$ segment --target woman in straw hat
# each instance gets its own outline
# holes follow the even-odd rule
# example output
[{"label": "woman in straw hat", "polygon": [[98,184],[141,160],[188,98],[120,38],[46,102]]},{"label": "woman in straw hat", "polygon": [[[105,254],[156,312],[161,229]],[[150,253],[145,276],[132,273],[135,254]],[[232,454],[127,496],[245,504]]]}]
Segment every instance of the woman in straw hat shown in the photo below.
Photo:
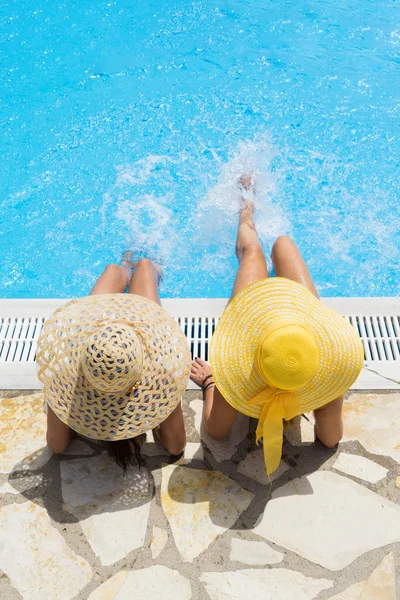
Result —
[{"label": "woman in straw hat", "polygon": [[277,278],[269,278],[266,261],[253,221],[253,204],[249,196],[254,191],[251,176],[241,177],[242,201],[236,247],[239,264],[231,299],[218,324],[210,345],[210,367],[198,358],[192,364],[191,378],[204,389],[205,399],[203,412],[206,430],[214,439],[223,439],[229,432],[238,412],[258,419],[256,441],[262,437],[267,474],[272,473],[279,466],[282,450],[283,419],[289,420],[305,412],[314,410],[316,437],[328,447],[334,447],[341,439],[343,430],[342,415],[343,395],[357,378],[363,366],[363,348],[360,338],[346,320],[320,302],[309,272],[294,242],[287,236],[280,236],[272,247],[272,258]]},{"label": "woman in straw hat", "polygon": [[[105,443],[119,465],[126,469],[129,464],[141,463],[140,447],[144,440],[144,433],[151,429],[170,453],[176,456],[182,452],[186,443],[181,401],[190,373],[190,353],[186,338],[174,320],[161,306],[158,289],[161,272],[145,257],[134,265],[127,254],[120,266],[109,264],[96,283],[89,296],[68,302],[46,321],[38,343],[37,359],[38,376],[44,387],[43,392],[47,406],[47,443],[54,452],[61,453],[66,449],[74,432]],[[131,265],[134,269],[131,277]]]}]

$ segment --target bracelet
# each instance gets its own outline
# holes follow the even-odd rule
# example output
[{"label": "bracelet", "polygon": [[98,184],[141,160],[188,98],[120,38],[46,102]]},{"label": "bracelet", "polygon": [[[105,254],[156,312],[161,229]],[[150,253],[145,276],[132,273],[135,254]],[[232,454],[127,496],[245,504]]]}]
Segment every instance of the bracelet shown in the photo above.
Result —
[{"label": "bracelet", "polygon": [[203,391],[205,394],[207,390],[212,387],[216,387],[214,382],[209,383],[204,389],[203,387]]},{"label": "bracelet", "polygon": [[202,383],[202,387],[204,387],[204,385],[207,380],[208,379],[213,376],[212,375],[211,373],[210,375],[206,376]]}]

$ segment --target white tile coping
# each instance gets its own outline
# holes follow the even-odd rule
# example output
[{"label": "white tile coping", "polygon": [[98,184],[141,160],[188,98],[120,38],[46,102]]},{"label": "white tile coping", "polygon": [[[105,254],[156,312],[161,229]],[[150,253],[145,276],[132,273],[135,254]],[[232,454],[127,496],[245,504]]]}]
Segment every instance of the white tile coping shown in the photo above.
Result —
[{"label": "white tile coping", "polygon": [[[400,340],[400,298],[321,298],[325,304],[339,313],[352,318],[367,317],[370,321],[363,336],[364,347],[368,346],[368,339],[373,341],[370,358],[365,361],[364,367],[357,381],[353,384],[352,389],[400,389],[400,352],[396,340],[393,344],[396,354],[396,360],[380,359],[377,350],[383,346],[378,336],[376,343],[371,325],[377,318],[394,317],[395,323],[391,339]],[[211,323],[214,327],[227,302],[226,298],[209,299],[205,298],[183,298],[178,299],[162,299],[163,305],[168,312],[182,323],[189,323],[194,326],[194,335],[189,337],[193,348],[197,346],[195,354],[200,356],[204,354],[208,338],[205,333],[199,338],[197,327],[207,319],[212,319]],[[35,318],[44,319],[50,316],[54,310],[67,303],[69,299],[0,299],[0,319],[7,318],[18,319]],[[36,365],[32,358],[23,362],[4,361],[0,353],[0,389],[41,389],[36,374]],[[198,389],[190,380],[187,389]],[[2,339],[0,334],[0,352]],[[35,332],[36,339],[39,332]]]}]

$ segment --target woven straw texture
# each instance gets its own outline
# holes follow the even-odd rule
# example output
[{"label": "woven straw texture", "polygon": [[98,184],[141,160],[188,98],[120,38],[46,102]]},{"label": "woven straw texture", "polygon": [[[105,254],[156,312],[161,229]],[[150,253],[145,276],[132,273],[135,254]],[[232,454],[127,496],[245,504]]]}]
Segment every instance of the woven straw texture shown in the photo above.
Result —
[{"label": "woven straw texture", "polygon": [[93,439],[116,440],[134,437],[153,428],[166,419],[179,403],[188,381],[191,361],[187,339],[173,318],[159,305],[143,297],[130,294],[111,294],[90,296],[69,302],[65,307],[58,309],[50,319],[46,321],[38,343],[37,357],[38,376],[44,387],[44,397],[57,416],[74,430]]},{"label": "woven straw texture", "polygon": [[258,369],[255,358],[257,345],[263,331],[281,318],[303,323],[314,334],[319,350],[319,366],[317,372],[308,384],[300,390],[293,392],[300,404],[300,413],[315,410],[342,395],[358,377],[363,365],[363,348],[361,340],[352,326],[341,316],[327,307],[317,299],[303,286],[288,279],[275,277],[262,280],[248,286],[229,303],[220,319],[210,345],[210,362],[216,385],[229,404],[239,411],[249,416],[259,418],[262,408],[258,405],[250,405],[249,401],[266,389],[266,383]]}]

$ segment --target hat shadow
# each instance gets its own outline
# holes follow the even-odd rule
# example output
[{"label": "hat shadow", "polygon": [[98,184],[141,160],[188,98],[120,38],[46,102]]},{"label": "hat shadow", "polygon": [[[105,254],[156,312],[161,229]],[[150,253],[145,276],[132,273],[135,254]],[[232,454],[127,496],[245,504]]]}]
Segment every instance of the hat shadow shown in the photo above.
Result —
[{"label": "hat shadow", "polygon": [[[7,481],[22,497],[44,507],[53,521],[62,524],[79,523],[96,515],[130,510],[151,502],[155,494],[155,486],[152,471],[161,467],[163,463],[173,463],[177,459],[170,456],[147,456],[145,468],[132,467],[124,478],[122,470],[97,442],[84,438],[84,443],[92,453],[53,455],[40,467],[40,461],[46,459],[46,448],[27,457],[13,466]],[[256,526],[272,496],[276,498],[297,494],[313,494],[312,487],[304,476],[315,471],[332,456],[335,450],[329,450],[319,443],[292,446],[286,439],[283,445],[283,459],[289,468],[269,485],[262,485],[238,470],[239,463],[256,448],[254,434],[257,422],[252,418],[248,435],[238,446],[233,458],[216,464],[208,452],[204,452],[204,458],[188,462],[173,471],[168,484],[168,494],[173,501],[185,504],[208,503],[208,516],[214,524],[230,530],[249,530]],[[182,494],[182,489],[186,484],[182,472],[188,468],[215,473],[210,478],[225,480],[218,493],[213,493],[212,485],[203,487],[199,485],[193,494]],[[240,505],[227,527],[227,500],[242,489],[254,495],[248,504]],[[303,476],[301,485],[294,489],[286,484]],[[221,502],[221,494],[225,489],[226,496]],[[202,444],[205,451],[207,447],[203,439]]]},{"label": "hat shadow", "polygon": [[129,467],[126,474],[98,443],[89,441],[85,438],[85,444],[93,451],[90,455],[86,452],[74,454],[53,454],[43,466],[32,470],[31,462],[39,455],[49,451],[47,447],[42,451],[31,454],[15,465],[8,476],[8,482],[21,496],[44,507],[51,518],[57,523],[78,523],[96,515],[130,510],[151,502],[156,490],[150,468]]},{"label": "hat shadow", "polygon": [[[187,464],[172,472],[168,485],[168,495],[175,503],[194,504],[208,503],[208,516],[215,525],[225,527],[227,522],[226,509],[227,504],[225,495],[240,493],[240,489],[251,492],[253,496],[252,500],[243,511],[238,510],[238,515],[236,521],[228,528],[232,530],[246,530],[253,529],[259,521],[269,501],[277,498],[295,495],[313,495],[313,489],[306,476],[316,471],[335,453],[337,449],[328,449],[319,442],[311,443],[303,443],[296,441],[296,445],[291,445],[284,437],[282,459],[288,468],[274,480],[272,473],[271,483],[263,484],[238,470],[239,464],[250,454],[257,449],[255,442],[255,431],[257,424],[257,420],[251,418],[248,436],[239,445],[231,460],[225,460],[216,464],[210,455],[205,452],[205,457],[206,466],[199,465],[198,462]],[[233,480],[231,488],[226,481],[226,491],[223,497],[210,493],[210,489],[206,483],[196,485],[195,490],[191,489],[185,494],[188,484],[184,471],[186,467],[193,469],[214,471],[220,473]],[[297,439],[301,438],[300,421],[294,425],[298,430]],[[299,485],[288,485],[292,480],[301,480]],[[206,441],[202,438],[203,449],[207,449]]]}]

